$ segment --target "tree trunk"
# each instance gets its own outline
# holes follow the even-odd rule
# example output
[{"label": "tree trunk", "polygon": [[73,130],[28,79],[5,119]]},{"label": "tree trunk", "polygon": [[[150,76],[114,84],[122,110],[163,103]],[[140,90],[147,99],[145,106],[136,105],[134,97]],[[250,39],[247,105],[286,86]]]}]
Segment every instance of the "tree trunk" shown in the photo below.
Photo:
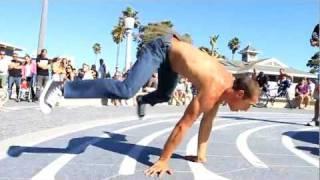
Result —
[{"label": "tree trunk", "polygon": [[234,59],[234,54],[236,53],[232,53],[232,62]]},{"label": "tree trunk", "polygon": [[98,54],[96,54],[95,62],[95,66],[97,66],[97,64]]},{"label": "tree trunk", "polygon": [[211,56],[215,55],[214,54],[214,46],[212,46],[211,49]]},{"label": "tree trunk", "polygon": [[116,62],[116,68],[115,66],[116,70],[119,68],[119,58],[120,48],[120,44],[121,43],[117,44],[117,49]]}]

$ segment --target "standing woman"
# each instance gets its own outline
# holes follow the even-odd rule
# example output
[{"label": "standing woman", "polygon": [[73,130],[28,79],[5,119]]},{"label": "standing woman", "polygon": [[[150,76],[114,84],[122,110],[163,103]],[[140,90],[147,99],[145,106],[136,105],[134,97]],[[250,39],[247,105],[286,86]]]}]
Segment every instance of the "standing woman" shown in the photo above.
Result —
[{"label": "standing woman", "polygon": [[37,70],[36,64],[31,58],[29,55],[27,55],[24,57],[25,61],[21,69],[22,73],[22,79],[25,79],[30,87],[31,91],[31,97],[32,101],[34,100],[35,96],[34,85],[34,81],[36,74],[36,68]]},{"label": "standing woman", "polygon": [[73,67],[71,65],[67,65],[66,70],[66,74],[65,79],[68,80],[73,81],[75,77],[75,75],[73,71]]}]

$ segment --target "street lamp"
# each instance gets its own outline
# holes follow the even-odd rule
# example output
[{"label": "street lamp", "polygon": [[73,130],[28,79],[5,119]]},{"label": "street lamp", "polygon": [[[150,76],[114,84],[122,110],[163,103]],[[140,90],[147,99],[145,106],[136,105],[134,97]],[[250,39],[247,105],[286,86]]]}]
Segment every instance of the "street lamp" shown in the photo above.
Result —
[{"label": "street lamp", "polygon": [[45,40],[46,30],[47,26],[47,22],[48,6],[48,0],[43,0],[42,7],[41,20],[40,24],[40,28],[38,44],[37,54],[40,54],[41,50],[42,49],[44,48]]},{"label": "street lamp", "polygon": [[127,37],[126,46],[126,50],[125,67],[125,71],[126,71],[130,68],[131,60],[131,47],[132,37],[133,39],[132,34],[132,32],[134,27],[135,19],[132,17],[126,17],[125,16],[124,21],[126,32]]}]

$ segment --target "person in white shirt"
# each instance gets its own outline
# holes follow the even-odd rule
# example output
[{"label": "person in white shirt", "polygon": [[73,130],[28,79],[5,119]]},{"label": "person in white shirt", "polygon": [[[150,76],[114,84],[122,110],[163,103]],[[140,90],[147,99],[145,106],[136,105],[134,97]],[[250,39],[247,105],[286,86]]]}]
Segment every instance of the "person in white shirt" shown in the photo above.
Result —
[{"label": "person in white shirt", "polygon": [[88,65],[87,64],[83,64],[83,67],[84,75],[82,79],[83,80],[90,80],[94,79],[94,78],[90,69]]},{"label": "person in white shirt", "polygon": [[8,73],[8,67],[10,63],[11,60],[10,59],[8,56],[6,56],[5,50],[1,49],[0,52],[0,88],[4,88],[7,87]]}]

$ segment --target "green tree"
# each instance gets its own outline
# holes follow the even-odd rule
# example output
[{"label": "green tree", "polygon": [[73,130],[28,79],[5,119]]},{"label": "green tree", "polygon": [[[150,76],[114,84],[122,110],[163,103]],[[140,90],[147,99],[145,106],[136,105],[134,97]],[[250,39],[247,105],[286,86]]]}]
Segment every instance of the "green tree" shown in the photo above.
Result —
[{"label": "green tree", "polygon": [[138,11],[134,10],[132,7],[128,7],[123,11],[122,12],[122,17],[120,17],[120,21],[122,21],[123,23],[124,19],[124,18],[129,17],[131,17],[135,19],[134,29],[135,28],[139,28],[140,24],[140,22],[138,18]]},{"label": "green tree", "polygon": [[215,49],[215,47],[217,43],[217,41],[219,37],[219,35],[212,35],[210,38],[211,52],[212,57],[213,55],[216,56],[216,52],[217,53]]},{"label": "green tree", "polygon": [[190,34],[186,33],[181,36],[181,40],[190,44],[192,44],[192,38]]},{"label": "green tree", "polygon": [[199,49],[200,50],[208,54],[209,55],[213,54],[212,53],[212,51],[208,48],[204,46],[200,46]]},{"label": "green tree", "polygon": [[316,52],[318,53],[315,53],[307,63],[306,66],[311,68],[310,73],[315,73],[319,71],[320,57],[320,52]]},{"label": "green tree", "polygon": [[95,64],[96,65],[97,64],[98,54],[102,53],[101,52],[101,45],[99,43],[95,43],[92,48],[93,48],[94,54],[96,55]]},{"label": "green tree", "polygon": [[[143,25],[139,27],[140,38],[138,41],[138,50],[145,44],[158,37],[166,35],[174,32],[173,27],[174,26],[171,21],[165,20],[167,21],[163,21],[154,23],[148,23],[147,25]],[[181,36],[181,40],[190,43],[192,43],[192,38],[190,34],[186,33]]]},{"label": "green tree", "polygon": [[120,68],[119,67],[119,61],[120,45],[123,40],[124,40],[125,34],[125,28],[123,22],[123,20],[122,22],[120,18],[118,25],[117,23],[117,25],[113,27],[112,32],[111,32],[113,40],[116,44],[117,46],[116,63],[116,69]]},{"label": "green tree", "polygon": [[234,55],[236,51],[240,48],[240,42],[238,38],[236,37],[232,39],[228,42],[228,46],[229,48],[232,52],[232,60],[234,60]]}]

